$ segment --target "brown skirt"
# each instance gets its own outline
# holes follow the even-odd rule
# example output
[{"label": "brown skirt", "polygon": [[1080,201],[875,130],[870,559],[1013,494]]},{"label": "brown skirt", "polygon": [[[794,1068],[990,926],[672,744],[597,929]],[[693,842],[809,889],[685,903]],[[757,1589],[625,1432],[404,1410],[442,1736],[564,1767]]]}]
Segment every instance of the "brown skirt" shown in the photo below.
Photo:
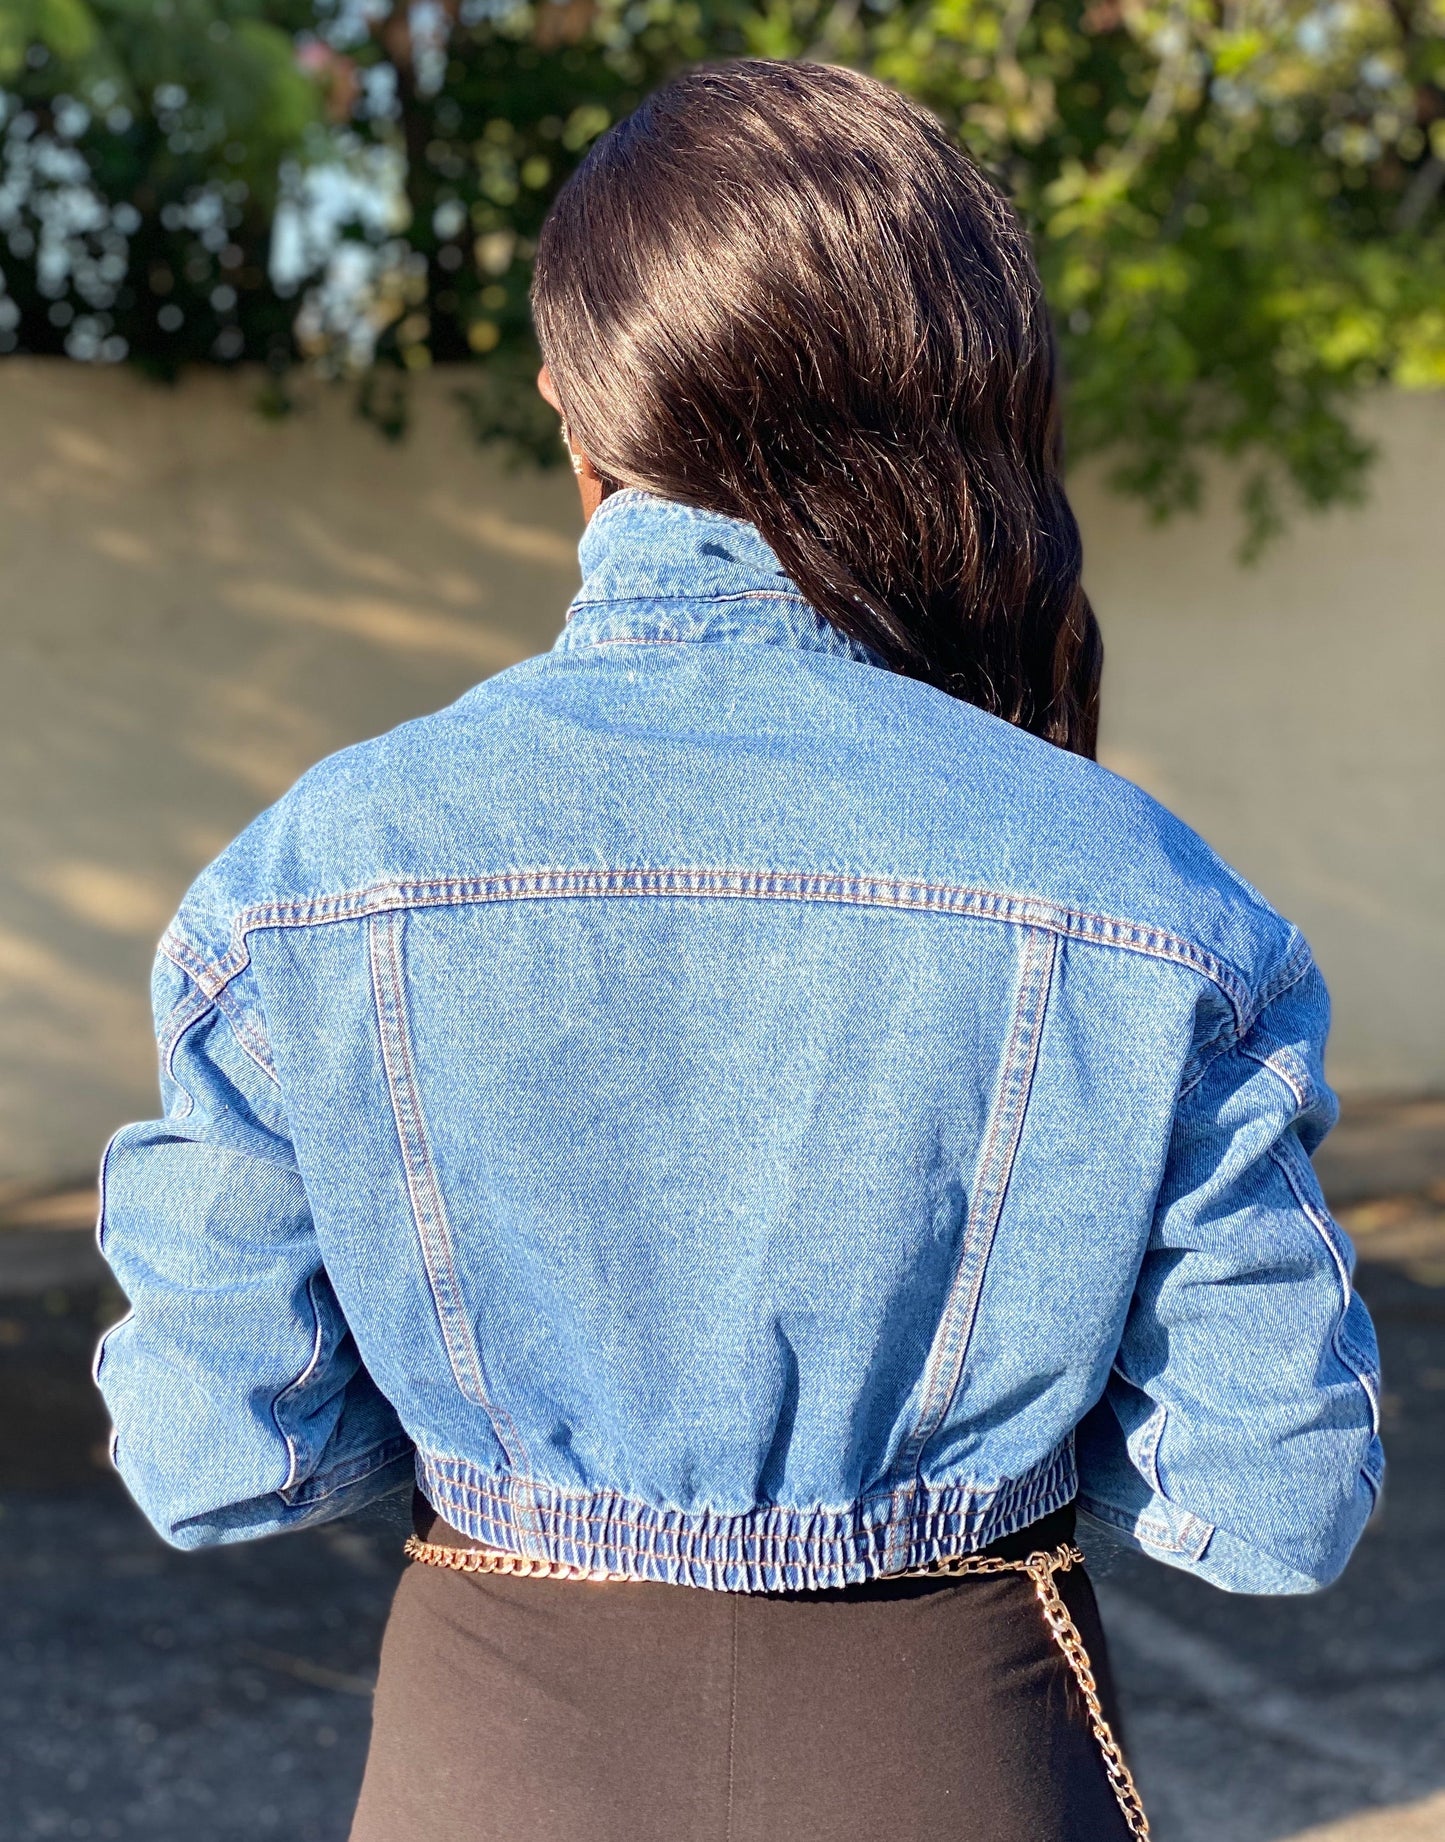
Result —
[{"label": "brown skirt", "polygon": [[[454,1571],[413,1563],[402,1577],[385,1636],[367,1769],[350,1842],[834,1842],[845,1835],[910,1842],[1129,1842],[1077,1682],[1047,1627],[1027,1575],[883,1581],[831,1591],[756,1596],[649,1583],[604,1584]],[[1090,1655],[1110,1725],[1119,1726],[1094,1594],[1081,1567],[1056,1580]],[[1068,1509],[988,1549],[1015,1558],[1071,1539],[1074,1514]]]}]

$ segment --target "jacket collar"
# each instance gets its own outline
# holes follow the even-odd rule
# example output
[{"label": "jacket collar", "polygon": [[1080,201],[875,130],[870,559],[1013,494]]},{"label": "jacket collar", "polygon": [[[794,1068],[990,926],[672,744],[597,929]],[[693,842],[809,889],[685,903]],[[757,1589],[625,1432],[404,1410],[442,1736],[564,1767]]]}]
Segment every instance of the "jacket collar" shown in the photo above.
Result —
[{"label": "jacket collar", "polygon": [[794,646],[880,665],[876,654],[846,637],[810,608],[754,525],[705,510],[668,501],[640,489],[626,488],[607,496],[593,516],[578,546],[583,580],[555,649],[568,650],[603,643],[744,643]]}]

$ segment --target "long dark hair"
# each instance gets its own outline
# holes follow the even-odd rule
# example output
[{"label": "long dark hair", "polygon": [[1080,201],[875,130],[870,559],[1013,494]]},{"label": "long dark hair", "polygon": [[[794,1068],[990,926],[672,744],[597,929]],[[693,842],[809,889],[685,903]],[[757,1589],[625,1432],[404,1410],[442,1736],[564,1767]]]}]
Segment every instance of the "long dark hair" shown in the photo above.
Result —
[{"label": "long dark hair", "polygon": [[754,523],[811,605],[890,664],[1081,755],[1094,754],[1102,644],[1081,580],[1080,536],[1062,486],[1054,345],[1031,249],[1011,206],[926,110],[875,80],[837,66],[745,60],[696,70],[672,80],[599,140],[560,192],[540,237],[532,299],[539,339],[574,441],[609,485],[628,485]]}]

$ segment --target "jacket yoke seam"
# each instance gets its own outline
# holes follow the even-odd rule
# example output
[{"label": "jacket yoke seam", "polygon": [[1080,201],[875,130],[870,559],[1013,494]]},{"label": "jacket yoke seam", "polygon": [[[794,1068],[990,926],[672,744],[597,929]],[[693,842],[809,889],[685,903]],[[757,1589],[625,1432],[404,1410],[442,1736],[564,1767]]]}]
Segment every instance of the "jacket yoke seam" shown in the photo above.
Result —
[{"label": "jacket yoke seam", "polygon": [[846,873],[723,868],[638,866],[612,869],[530,868],[472,876],[378,882],[338,893],[252,904],[237,912],[226,952],[213,962],[205,959],[172,927],[161,947],[213,999],[250,963],[249,935],[255,931],[365,919],[397,910],[515,900],[631,898],[690,898],[809,901],[961,916],[1045,930],[1061,937],[1165,960],[1196,972],[1217,986],[1231,1006],[1234,1022],[1231,1040],[1240,1040],[1262,1009],[1308,970],[1309,954],[1302,940],[1256,997],[1233,965],[1182,936],[1119,917],[1075,908],[1041,897],[1008,894],[983,887]]}]

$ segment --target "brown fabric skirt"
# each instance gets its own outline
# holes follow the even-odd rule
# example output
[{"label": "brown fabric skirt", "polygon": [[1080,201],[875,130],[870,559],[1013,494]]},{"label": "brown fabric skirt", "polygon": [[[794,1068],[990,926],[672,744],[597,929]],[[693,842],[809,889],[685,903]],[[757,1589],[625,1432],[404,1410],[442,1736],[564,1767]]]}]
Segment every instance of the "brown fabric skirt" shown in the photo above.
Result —
[{"label": "brown fabric skirt", "polygon": [[[1078,1689],[1025,1574],[881,1582],[831,1591],[756,1596],[650,1583],[603,1584],[453,1571],[413,1563],[402,1577],[384,1640],[369,1759],[350,1842],[828,1842],[850,1835],[909,1842],[1121,1842],[1129,1838]],[[1120,1731],[1093,1591],[1077,1566],[1056,1581],[1089,1652],[1111,1726]],[[1071,1539],[1073,1510],[1053,1515],[987,1550],[1015,1557]],[[431,1541],[449,1539],[443,1525],[422,1528]]]}]

